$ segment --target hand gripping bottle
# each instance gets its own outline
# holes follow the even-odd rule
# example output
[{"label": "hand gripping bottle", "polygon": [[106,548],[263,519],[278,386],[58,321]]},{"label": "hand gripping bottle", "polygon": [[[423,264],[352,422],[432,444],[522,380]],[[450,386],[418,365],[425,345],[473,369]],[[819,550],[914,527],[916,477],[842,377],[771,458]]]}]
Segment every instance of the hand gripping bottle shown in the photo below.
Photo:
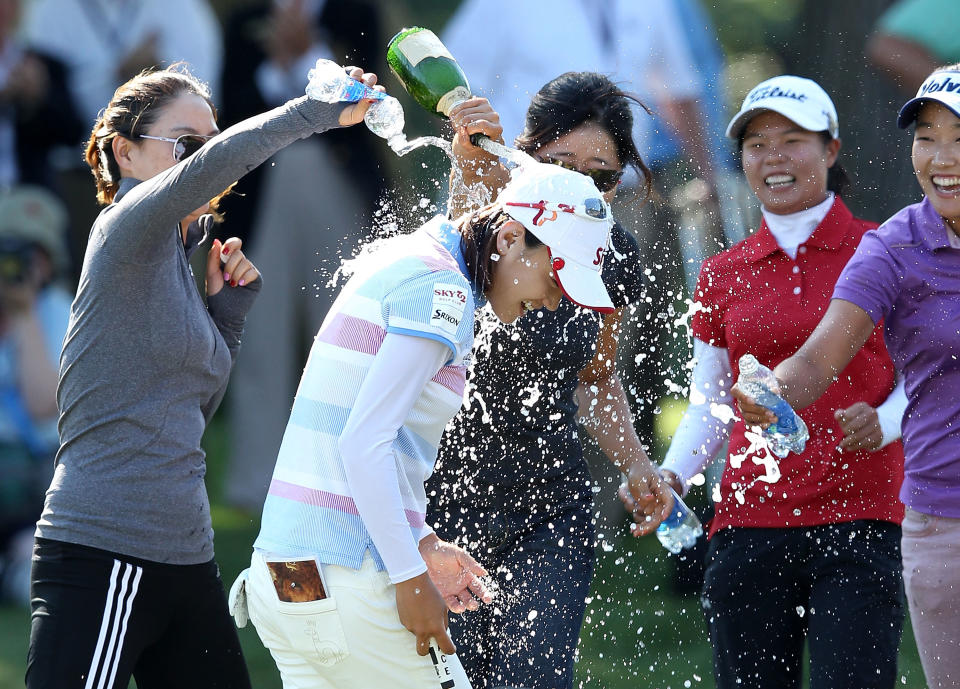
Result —
[{"label": "hand gripping bottle", "polygon": [[773,412],[777,417],[777,421],[764,430],[773,454],[781,458],[786,457],[789,452],[802,453],[809,435],[805,422],[797,415],[786,401],[779,396],[779,386],[772,371],[758,362],[754,355],[746,354],[739,359],[740,375],[736,385],[759,404]]},{"label": "hand gripping bottle", "polygon": [[327,103],[344,102],[358,102],[363,99],[370,98],[377,100],[367,111],[364,117],[365,124],[372,132],[389,141],[402,135],[404,124],[404,114],[399,101],[383,92],[375,90],[349,77],[343,68],[330,60],[319,59],[314,68],[309,71],[306,93],[312,99]]},{"label": "hand gripping bottle", "polygon": [[674,505],[668,517],[658,527],[656,531],[657,538],[668,551],[677,555],[682,549],[692,547],[703,531],[700,521],[696,516],[685,504],[676,492],[671,488],[671,492],[675,500]]},{"label": "hand gripping bottle", "polygon": [[[414,100],[429,112],[448,120],[451,109],[472,96],[467,79],[459,65],[433,31],[419,27],[413,27],[402,30],[391,39],[388,45],[387,57],[388,65]],[[483,135],[477,134],[470,137],[472,143],[495,155],[510,158],[509,149]]]}]

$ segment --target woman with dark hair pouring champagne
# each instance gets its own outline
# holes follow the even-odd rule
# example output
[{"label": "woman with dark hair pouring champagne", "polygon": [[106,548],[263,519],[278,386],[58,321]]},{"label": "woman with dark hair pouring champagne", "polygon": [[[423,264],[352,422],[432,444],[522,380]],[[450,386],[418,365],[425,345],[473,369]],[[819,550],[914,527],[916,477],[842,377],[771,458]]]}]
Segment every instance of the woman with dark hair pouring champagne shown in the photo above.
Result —
[{"label": "woman with dark hair pouring champagne", "polygon": [[[453,621],[463,663],[476,687],[522,686],[530,689],[572,687],[574,658],[594,567],[593,499],[590,476],[576,429],[579,421],[597,441],[607,458],[622,472],[634,501],[635,534],[648,533],[657,527],[672,500],[646,455],[632,424],[630,406],[614,366],[620,324],[630,305],[642,299],[644,274],[636,240],[618,224],[613,225],[610,244],[597,258],[615,309],[600,316],[580,308],[574,294],[553,313],[532,313],[480,340],[469,382],[468,405],[454,421],[441,446],[439,467],[427,486],[432,505],[429,520],[443,538],[465,543],[489,570],[501,594],[496,605],[465,613]],[[649,190],[650,175],[632,139],[632,105],[644,107],[600,73],[566,73],[545,84],[533,98],[517,147],[542,162],[590,175],[610,203],[626,168],[633,168]],[[500,138],[499,117],[486,99],[474,98],[453,109],[450,119],[458,131],[454,141],[467,185],[484,184],[493,195],[500,194],[496,161],[468,141],[474,133]],[[468,197],[454,189],[454,211],[460,210]]]}]

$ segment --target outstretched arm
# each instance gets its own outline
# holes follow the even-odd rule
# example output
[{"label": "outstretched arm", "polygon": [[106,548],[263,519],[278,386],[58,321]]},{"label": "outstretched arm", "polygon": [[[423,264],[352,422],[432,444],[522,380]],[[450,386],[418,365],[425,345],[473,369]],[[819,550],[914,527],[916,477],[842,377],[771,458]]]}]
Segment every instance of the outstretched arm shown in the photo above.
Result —
[{"label": "outstretched arm", "polygon": [[[495,199],[509,178],[509,174],[496,157],[471,143],[470,135],[481,134],[501,143],[503,131],[499,115],[486,98],[471,98],[451,109],[450,120],[456,132],[452,143],[457,169],[451,169],[449,193],[449,217],[454,218],[471,211]],[[458,178],[457,168],[461,173]]]},{"label": "outstretched arm", "polygon": [[[819,324],[807,340],[795,354],[782,362],[773,370],[780,386],[780,395],[795,409],[802,409],[816,401],[849,363],[867,340],[875,328],[875,324],[869,314],[856,304],[840,299],[833,299]],[[735,386],[732,393],[739,403],[744,419],[748,424],[763,425],[773,422],[776,418],[770,411],[757,404]]]},{"label": "outstretched arm", "polygon": [[672,509],[673,500],[669,490],[645,452],[634,427],[628,399],[615,369],[617,338],[622,319],[622,308],[605,317],[599,333],[596,358],[579,374],[580,382],[576,392],[580,421],[589,434],[595,439],[606,457],[624,474],[624,489],[630,494],[634,522],[633,533],[638,536],[652,532]]},{"label": "outstretched arm", "polygon": [[695,337],[693,341],[695,364],[691,377],[690,388],[690,402],[675,432],[661,469],[665,479],[678,494],[685,495],[690,485],[690,479],[706,469],[730,435],[729,419],[724,420],[724,408],[729,408],[733,401],[730,391],[732,375],[727,349],[713,346]]},{"label": "outstretched arm", "polygon": [[[293,142],[338,126],[350,126],[360,122],[372,103],[365,101],[354,103],[321,103],[304,96],[277,108],[240,122],[214,137],[195,153],[170,168],[133,188],[117,204],[125,209],[124,221],[111,232],[116,243],[118,232],[125,236],[130,249],[122,253],[127,260],[149,262],[155,259],[156,246],[169,237],[170,228],[280,150]],[[376,75],[354,68],[350,76],[372,86],[376,84]]]}]

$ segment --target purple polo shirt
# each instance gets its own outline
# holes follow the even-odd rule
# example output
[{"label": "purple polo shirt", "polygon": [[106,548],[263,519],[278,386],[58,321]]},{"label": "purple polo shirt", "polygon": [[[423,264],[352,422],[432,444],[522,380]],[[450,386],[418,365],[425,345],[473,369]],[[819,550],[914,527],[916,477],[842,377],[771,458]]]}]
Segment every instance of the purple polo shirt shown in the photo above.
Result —
[{"label": "purple polo shirt", "polygon": [[832,298],[849,301],[864,309],[876,323],[884,319],[885,342],[895,365],[904,380],[908,404],[902,425],[905,454],[905,474],[899,498],[910,508],[932,515],[960,518],[960,250],[950,246],[947,226],[927,198],[920,203],[904,208],[877,229],[866,233],[837,282]]}]

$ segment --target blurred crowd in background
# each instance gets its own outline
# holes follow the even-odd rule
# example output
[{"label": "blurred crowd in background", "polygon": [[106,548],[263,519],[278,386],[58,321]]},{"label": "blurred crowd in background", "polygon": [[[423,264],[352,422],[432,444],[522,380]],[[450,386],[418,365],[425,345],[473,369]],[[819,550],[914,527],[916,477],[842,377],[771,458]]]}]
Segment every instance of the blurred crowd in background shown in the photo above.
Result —
[{"label": "blurred crowd in background", "polygon": [[[320,56],[373,70],[405,106],[408,136],[450,132],[412,103],[386,68],[386,43],[404,25],[432,27],[460,62],[476,94],[487,96],[502,116],[507,143],[517,135],[530,97],[543,83],[568,70],[605,72],[651,107],[653,117],[636,115],[636,140],[655,177],[656,197],[646,204],[619,202],[616,216],[639,239],[648,268],[649,295],[621,337],[621,375],[632,398],[638,430],[659,461],[685,397],[688,334],[680,319],[703,259],[741,239],[759,216],[722,129],[749,88],[773,74],[790,73],[813,78],[832,94],[844,125],[845,162],[856,183],[848,203],[858,216],[880,221],[921,196],[909,170],[908,136],[893,126],[896,109],[935,65],[960,61],[959,20],[930,23],[929,12],[960,14],[957,0],[850,0],[839,4],[797,0],[661,0],[639,3],[602,0],[487,1],[373,0],[0,0],[0,584],[3,597],[26,601],[31,537],[57,449],[55,396],[59,353],[92,219],[98,210],[81,142],[116,86],[145,68],[183,61],[212,86],[221,128],[301,94],[307,70]],[[218,420],[229,428],[223,499],[236,508],[258,515],[309,344],[335,293],[331,281],[342,260],[380,231],[412,229],[443,205],[448,163],[437,152],[422,151],[401,160],[365,129],[353,128],[298,142],[246,177],[222,206],[221,239],[237,235],[265,278],[262,296],[248,319],[244,346]],[[596,461],[599,509],[613,502],[615,470]]]}]

